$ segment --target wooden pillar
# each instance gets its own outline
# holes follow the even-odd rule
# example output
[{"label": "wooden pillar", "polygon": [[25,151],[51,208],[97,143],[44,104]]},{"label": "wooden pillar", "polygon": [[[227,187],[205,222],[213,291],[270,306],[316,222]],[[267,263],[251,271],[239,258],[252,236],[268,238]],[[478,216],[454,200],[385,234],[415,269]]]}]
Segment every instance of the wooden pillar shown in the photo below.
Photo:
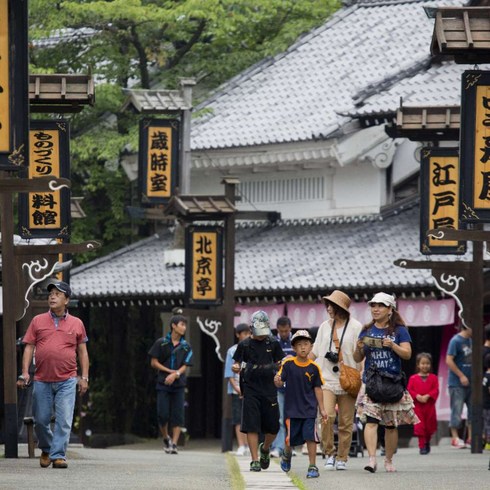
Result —
[{"label": "wooden pillar", "polygon": [[[231,213],[225,219],[225,274],[224,297],[225,322],[223,327],[224,331],[222,336],[224,344],[223,352],[233,345],[235,337],[234,332],[235,300],[234,280],[235,266],[235,214]],[[222,392],[222,451],[224,452],[232,450],[233,432],[233,427],[231,417],[231,398],[227,393],[227,382],[224,382]],[[225,196],[233,205],[235,202],[235,185],[239,182],[235,179],[230,178],[223,181],[225,185]]]}]

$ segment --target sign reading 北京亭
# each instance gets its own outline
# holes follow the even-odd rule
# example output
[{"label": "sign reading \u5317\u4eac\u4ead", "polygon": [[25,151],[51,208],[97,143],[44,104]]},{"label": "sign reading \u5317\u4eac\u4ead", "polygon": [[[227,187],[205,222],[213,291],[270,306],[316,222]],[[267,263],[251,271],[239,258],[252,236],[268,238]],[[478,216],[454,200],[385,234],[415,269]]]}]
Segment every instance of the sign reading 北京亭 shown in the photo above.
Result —
[{"label": "sign reading \u5317\u4eac\u4ead", "polygon": [[[39,192],[23,193],[19,195],[19,234],[24,238],[65,238],[69,237],[70,219],[70,191],[65,188],[48,192]],[[60,177],[69,178],[70,171],[69,158],[69,127],[66,121],[39,121],[31,121],[29,147],[29,160],[28,175],[30,179],[42,177]]]},{"label": "sign reading \u5317\u4eac\u4ead", "polygon": [[461,213],[461,220],[465,222],[478,223],[490,222],[490,71],[470,70],[463,73],[462,81],[461,110],[461,128],[460,133],[462,194]]},{"label": "sign reading \u5317\u4eac\u4ead", "polygon": [[196,306],[209,306],[222,304],[223,299],[222,274],[223,261],[222,257],[223,253],[223,228],[215,226],[190,226],[186,228],[186,238],[185,243],[186,253],[185,290],[186,304]]},{"label": "sign reading \u5317\u4eac\u4ead", "polygon": [[139,161],[139,182],[140,192],[147,202],[161,204],[167,203],[173,195],[178,184],[179,152],[179,121],[173,120],[143,119],[140,124]]},{"label": "sign reading \u5317\u4eac\u4ead", "polygon": [[462,229],[459,218],[460,204],[460,172],[459,153],[457,148],[435,148],[431,147],[421,149],[421,186],[420,249],[423,254],[464,254],[466,250],[466,242],[450,240],[439,240],[433,237],[427,237],[426,232],[430,229],[446,228],[457,229]]}]

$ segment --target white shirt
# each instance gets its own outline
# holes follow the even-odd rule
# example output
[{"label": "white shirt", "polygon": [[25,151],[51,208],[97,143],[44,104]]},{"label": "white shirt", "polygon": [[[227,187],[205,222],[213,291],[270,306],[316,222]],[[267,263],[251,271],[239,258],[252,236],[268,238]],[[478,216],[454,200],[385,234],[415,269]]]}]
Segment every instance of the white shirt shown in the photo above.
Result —
[{"label": "white shirt", "polygon": [[[329,319],[320,325],[312,350],[313,355],[316,356],[315,362],[320,366],[325,383],[321,388],[328,389],[336,394],[347,394],[340,386],[339,377],[339,371],[335,372],[333,370],[334,364],[325,358],[325,354],[331,349],[332,352],[337,352],[334,341],[332,340],[330,349],[330,342],[333,319]],[[341,348],[343,360],[346,365],[359,369],[363,368],[361,363],[356,363],[353,357],[359,335],[362,329],[361,323],[354,318],[350,317],[342,342]],[[337,336],[340,342],[345,326],[337,329]]]}]

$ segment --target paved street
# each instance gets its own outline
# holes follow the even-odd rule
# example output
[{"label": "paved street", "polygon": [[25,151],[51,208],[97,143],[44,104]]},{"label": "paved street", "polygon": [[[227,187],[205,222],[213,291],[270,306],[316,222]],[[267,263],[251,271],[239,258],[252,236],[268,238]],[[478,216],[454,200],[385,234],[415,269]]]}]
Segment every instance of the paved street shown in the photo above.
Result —
[{"label": "paved street", "polygon": [[[103,449],[92,449],[72,445],[69,450],[69,466],[68,470],[43,469],[39,467],[38,459],[28,459],[26,445],[20,445],[19,459],[0,459],[0,489],[106,489],[227,490],[232,488],[229,470],[225,455],[220,452],[220,441],[192,441],[177,455],[166,455],[157,440],[144,443]],[[453,450],[444,441],[427,456],[419,456],[417,448],[400,449],[395,459],[398,472],[394,474],[386,474],[382,466],[382,458],[377,462],[380,466],[377,473],[369,474],[362,469],[368,458],[350,458],[346,472],[323,470],[323,460],[319,456],[320,479],[306,480],[307,457],[300,454],[293,458],[292,471],[301,479],[308,490],[331,488],[355,488],[383,490],[405,489],[467,489],[476,490],[489,488],[490,474],[488,468],[490,452],[474,455],[468,450]],[[281,490],[295,488],[289,478],[279,468],[278,461],[273,459],[270,470],[252,474],[248,469],[248,458],[237,458],[248,489]],[[0,446],[0,456],[4,448]]]}]

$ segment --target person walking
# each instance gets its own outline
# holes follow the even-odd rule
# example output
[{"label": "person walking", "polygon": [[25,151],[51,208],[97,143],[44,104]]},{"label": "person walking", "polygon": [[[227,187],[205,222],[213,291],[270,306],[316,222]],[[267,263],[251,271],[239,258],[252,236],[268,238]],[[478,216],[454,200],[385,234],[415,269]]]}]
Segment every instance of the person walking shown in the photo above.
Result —
[{"label": "person walking", "polygon": [[[350,316],[349,310],[351,301],[348,295],[341,291],[335,290],[330,295],[323,298],[329,318],[320,325],[312,350],[309,355],[310,359],[315,360],[320,366],[325,383],[322,387],[323,401],[328,418],[322,426],[322,449],[327,459],[325,466],[326,470],[346,470],[348,457],[352,438],[356,399],[348,393],[341,387],[339,378],[340,372],[339,363],[343,361],[346,365],[360,370],[361,366],[354,358],[357,340],[362,328],[360,322]],[[337,451],[334,444],[334,428],[336,417],[338,429],[338,446]]]},{"label": "person walking", "polygon": [[483,415],[483,424],[484,446],[485,450],[490,450],[490,353],[485,356],[483,367],[484,365],[484,372],[482,382],[482,387],[483,391],[482,395]]},{"label": "person walking", "polygon": [[[365,363],[362,380],[366,383],[368,373],[374,372],[379,381],[383,381],[383,374],[393,377],[402,375],[401,360],[409,360],[412,354],[411,343],[411,338],[403,320],[396,309],[396,302],[394,296],[381,292],[375,294],[368,303],[371,309],[372,321],[363,327],[359,337],[354,355],[355,362],[360,362],[365,358]],[[365,384],[359,395],[358,400],[358,414],[361,421],[365,424],[364,437],[369,457],[369,463],[363,468],[373,474],[377,469],[376,455],[378,424],[385,425],[385,457],[384,466],[386,471],[391,473],[397,471],[392,460],[398,444],[398,425],[413,424],[419,421],[414,411],[413,401],[408,391],[402,389],[399,400],[394,402],[390,401],[374,401],[367,393]]]},{"label": "person walking", "polygon": [[431,447],[430,443],[432,435],[437,431],[437,417],[435,405],[439,394],[439,384],[437,376],[432,373],[432,356],[428,353],[419,353],[416,357],[416,373],[409,378],[407,388],[414,402],[414,409],[416,414],[421,421],[414,425],[414,435],[418,437],[419,451],[420,455],[426,455],[430,453]]},{"label": "person walking", "polygon": [[[228,396],[231,396],[232,421],[235,431],[238,447],[235,454],[238,456],[245,456],[249,453],[246,435],[241,430],[242,393],[240,387],[240,374],[232,372],[233,356],[237,348],[237,344],[235,344],[228,349],[225,362],[224,377],[228,382],[227,389]],[[235,328],[235,336],[239,342],[251,336],[250,327],[245,323],[240,323]]]},{"label": "person walking", "polygon": [[178,454],[178,442],[184,422],[185,391],[187,367],[192,366],[193,352],[191,346],[184,338],[187,327],[187,319],[182,315],[178,314],[171,317],[170,322],[170,331],[167,335],[156,340],[149,352],[151,359],[151,367],[157,371],[156,389],[157,393],[157,416],[159,428],[163,438],[164,451],[169,454]]},{"label": "person walking", "polygon": [[309,463],[306,478],[319,478],[319,472],[316,463],[316,446],[318,442],[316,427],[316,417],[319,410],[322,420],[327,421],[327,414],[323,405],[323,397],[321,388],[324,383],[319,366],[308,358],[312,348],[312,338],[307,330],[299,330],[292,336],[291,343],[297,356],[285,358],[278,373],[274,379],[276,386],[285,388],[285,397],[284,414],[287,431],[284,450],[281,459],[281,469],[287,473],[291,470],[292,446],[306,443],[309,459]]},{"label": "person walking", "polygon": [[[270,447],[279,430],[279,409],[277,399],[277,390],[273,380],[278,368],[278,363],[283,359],[284,354],[276,338],[271,335],[270,323],[267,314],[263,311],[257,311],[252,316],[251,321],[252,337],[239,342],[233,358],[235,362],[232,367],[233,371],[240,374],[243,388],[243,400],[241,424],[241,431],[247,434],[247,439],[251,456],[250,471],[258,472],[267,469],[270,464]],[[259,444],[259,433],[264,433],[264,442]]]},{"label": "person walking", "polygon": [[[22,373],[18,379],[19,385],[27,386],[31,380],[29,370],[35,354],[35,368],[33,386],[33,410],[34,426],[38,441],[38,446],[41,450],[40,467],[47,468],[52,464],[53,468],[68,468],[66,453],[71,432],[77,389],[82,396],[87,391],[89,380],[89,358],[86,344],[88,340],[84,324],[80,319],[69,314],[67,307],[72,293],[70,286],[64,281],[54,281],[47,286],[49,311],[35,316],[32,320],[22,340],[25,345],[22,361]],[[55,416],[54,429],[50,428],[53,411]],[[80,366],[80,376],[77,375],[77,355]]]},{"label": "person walking", "polygon": [[[449,342],[446,358],[446,363],[449,369],[448,382],[448,387],[450,399],[450,421],[449,426],[451,434],[451,447],[455,449],[464,449],[471,445],[471,440],[470,436],[471,432],[471,373],[472,367],[471,363],[472,353],[472,330],[462,325],[459,332],[453,336]],[[466,440],[459,437],[459,430],[462,424],[462,413],[465,404],[467,408],[467,435]]]},{"label": "person walking", "polygon": [[[286,435],[284,423],[284,408],[285,388],[281,385],[277,391],[278,401],[280,414],[279,427],[279,431],[271,446],[271,457],[280,457],[284,451],[285,445],[285,437]],[[295,353],[291,343],[291,332],[292,328],[291,321],[286,315],[278,318],[276,323],[277,331],[277,339],[286,357],[295,355]]]}]

